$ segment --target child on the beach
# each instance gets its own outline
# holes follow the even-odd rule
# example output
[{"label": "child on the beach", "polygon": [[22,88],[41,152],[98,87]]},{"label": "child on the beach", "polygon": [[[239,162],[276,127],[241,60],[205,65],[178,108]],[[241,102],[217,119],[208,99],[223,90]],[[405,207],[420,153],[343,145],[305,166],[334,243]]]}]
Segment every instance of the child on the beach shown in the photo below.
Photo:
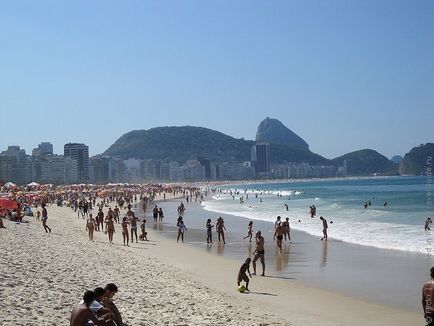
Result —
[{"label": "child on the beach", "polygon": [[248,287],[249,283],[249,278],[246,273],[246,271],[249,273],[250,279],[252,276],[249,269],[251,260],[250,258],[247,258],[240,268],[237,279],[237,285],[240,286],[241,281],[245,281],[246,283],[246,291],[250,291]]},{"label": "child on the beach", "polygon": [[146,219],[144,218],[142,223],[141,225],[141,229],[142,233],[139,238],[144,241],[148,241],[147,237],[146,226]]}]

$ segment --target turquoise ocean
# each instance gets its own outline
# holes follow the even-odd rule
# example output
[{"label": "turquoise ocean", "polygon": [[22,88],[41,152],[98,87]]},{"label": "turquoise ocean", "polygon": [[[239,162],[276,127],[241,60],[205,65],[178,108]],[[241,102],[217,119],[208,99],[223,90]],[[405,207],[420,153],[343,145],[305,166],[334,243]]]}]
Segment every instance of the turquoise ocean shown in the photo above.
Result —
[{"label": "turquoise ocean", "polygon": [[[329,222],[329,237],[336,240],[367,246],[413,252],[426,253],[427,236],[424,229],[425,219],[433,212],[426,206],[430,191],[429,181],[425,176],[417,177],[384,177],[298,181],[283,183],[256,183],[235,185],[220,187],[218,191],[212,194],[213,199],[202,202],[203,208],[209,211],[234,215],[253,220],[274,222],[277,216],[281,216],[283,221],[288,216],[291,228],[299,230],[315,236],[322,236],[322,224],[318,217],[323,216]],[[309,214],[310,205],[315,205],[317,209],[317,214],[315,218],[311,218]],[[369,201],[372,205],[365,208],[364,203]],[[288,211],[284,205],[288,204]]]}]

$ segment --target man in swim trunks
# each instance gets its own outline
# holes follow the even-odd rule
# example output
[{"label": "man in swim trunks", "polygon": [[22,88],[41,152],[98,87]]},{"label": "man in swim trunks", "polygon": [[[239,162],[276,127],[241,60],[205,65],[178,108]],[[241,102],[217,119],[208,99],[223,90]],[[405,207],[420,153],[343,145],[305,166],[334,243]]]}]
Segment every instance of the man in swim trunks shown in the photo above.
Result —
[{"label": "man in swim trunks", "polygon": [[254,258],[253,259],[253,267],[254,273],[251,275],[256,275],[256,262],[259,258],[260,259],[262,266],[263,271],[261,275],[261,276],[265,276],[265,261],[264,256],[265,252],[264,247],[264,239],[261,234],[261,231],[257,231],[256,234],[256,248],[254,252],[253,253]]},{"label": "man in swim trunks", "polygon": [[247,258],[240,268],[237,279],[237,283],[239,287],[242,280],[246,282],[246,291],[250,291],[248,287],[249,283],[249,278],[246,273],[246,271],[249,273],[250,279],[252,276],[249,269],[251,260],[251,258]]},{"label": "man in swim trunks", "polygon": [[327,231],[328,227],[328,225],[326,219],[324,219],[321,215],[320,220],[322,220],[323,224],[323,233],[324,237],[320,239],[326,241],[327,241],[328,237]]},{"label": "man in swim trunks", "polygon": [[277,224],[276,227],[275,232],[273,238],[273,240],[276,240],[277,237],[277,246],[279,249],[281,253],[282,251],[282,247],[283,233],[283,229],[284,231],[282,224]]}]

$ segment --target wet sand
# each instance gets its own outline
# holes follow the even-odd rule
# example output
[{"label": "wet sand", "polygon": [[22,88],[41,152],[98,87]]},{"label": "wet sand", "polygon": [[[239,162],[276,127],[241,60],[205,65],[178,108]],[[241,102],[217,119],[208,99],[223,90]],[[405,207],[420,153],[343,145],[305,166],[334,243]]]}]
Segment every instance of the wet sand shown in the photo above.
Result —
[{"label": "wet sand", "polygon": [[[273,239],[274,223],[254,220],[254,230],[261,230],[266,241],[266,265],[268,274],[302,284],[307,284],[374,303],[392,306],[401,309],[418,313],[421,311],[421,287],[424,281],[429,278],[429,269],[434,263],[432,256],[401,251],[381,249],[351,244],[332,239],[332,227],[329,231],[330,238],[328,242],[322,242],[319,238],[297,230],[291,230],[292,242],[283,242],[284,251],[281,255]],[[250,255],[254,248],[254,241],[251,246],[248,240],[241,240],[247,233],[248,219],[231,215],[205,211],[199,203],[189,203],[187,207],[184,220],[186,225],[191,228],[186,235],[187,241],[199,250],[218,255],[240,262]],[[217,243],[217,233],[213,232],[214,245],[206,246],[206,237],[205,224],[207,219],[211,218],[214,225],[218,216],[222,216],[225,220],[227,245]],[[174,227],[175,221],[166,219],[163,225],[157,226],[165,237],[176,237]],[[165,202],[161,204],[167,215],[175,215],[178,202]]]}]

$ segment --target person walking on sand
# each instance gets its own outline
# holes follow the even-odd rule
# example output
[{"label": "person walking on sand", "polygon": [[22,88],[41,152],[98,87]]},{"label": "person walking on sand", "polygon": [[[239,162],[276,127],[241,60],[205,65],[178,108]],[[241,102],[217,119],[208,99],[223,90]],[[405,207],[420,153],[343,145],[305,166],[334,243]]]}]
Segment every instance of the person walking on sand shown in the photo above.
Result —
[{"label": "person walking on sand", "polygon": [[278,224],[276,227],[275,232],[273,238],[273,240],[276,240],[277,238],[277,247],[279,248],[280,252],[282,252],[282,248],[283,232],[283,228],[282,224]]},{"label": "person walking on sand", "polygon": [[219,217],[217,220],[216,227],[218,235],[218,240],[220,243],[222,239],[223,241],[223,243],[226,244],[225,241],[224,231],[226,231],[226,229],[224,225],[224,221],[222,217]]},{"label": "person walking on sand", "polygon": [[434,294],[434,267],[431,267],[430,271],[430,275],[431,279],[423,285],[422,292],[422,304],[424,315],[424,317],[427,323],[427,326],[434,326],[434,310],[433,306]]},{"label": "person walking on sand", "polygon": [[46,232],[47,233],[51,233],[51,228],[46,224],[48,217],[48,213],[46,208],[46,204],[44,203],[40,206],[42,206],[42,216],[41,220],[44,228]]},{"label": "person walking on sand", "polygon": [[89,217],[86,222],[86,231],[88,231],[88,233],[89,241],[93,241],[94,232],[95,228],[95,220],[90,212]]},{"label": "person walking on sand", "polygon": [[323,233],[324,237],[320,239],[323,241],[323,240],[326,241],[328,240],[328,236],[327,232],[328,226],[326,219],[324,219],[321,215],[320,220],[322,220],[323,224]]},{"label": "person walking on sand", "polygon": [[180,216],[177,221],[178,232],[177,241],[178,243],[180,236],[183,243],[184,241],[184,233],[187,229],[183,221],[183,218]]},{"label": "person walking on sand", "polygon": [[261,234],[261,231],[257,231],[256,234],[256,248],[254,252],[253,253],[254,258],[253,259],[253,267],[254,273],[251,275],[256,275],[256,262],[259,258],[260,260],[262,265],[262,269],[263,271],[261,275],[261,276],[265,276],[265,261],[264,256],[265,252],[264,247],[264,239]]},{"label": "person walking on sand", "polygon": [[124,246],[129,246],[129,235],[128,228],[129,222],[128,224],[127,219],[128,218],[124,217],[121,224],[122,228],[122,230],[123,242]]},{"label": "person walking on sand", "polygon": [[208,219],[206,224],[207,234],[207,244],[211,244],[213,243],[212,240],[212,228],[215,226],[211,224],[211,219]]},{"label": "person walking on sand", "polygon": [[247,258],[240,268],[237,278],[237,285],[240,286],[241,281],[245,281],[246,283],[246,285],[245,290],[250,292],[249,287],[248,289],[249,283],[249,278],[246,273],[246,271],[249,273],[250,279],[252,276],[250,272],[250,266],[251,258]]},{"label": "person walking on sand", "polygon": [[285,241],[286,242],[288,237],[288,241],[291,241],[290,232],[289,218],[286,218],[284,222],[282,223],[283,229],[283,233]]},{"label": "person walking on sand", "polygon": [[242,238],[244,239],[243,240],[245,240],[247,238],[249,238],[249,242],[251,242],[253,233],[253,221],[250,221],[248,225],[248,232],[246,236]]}]

